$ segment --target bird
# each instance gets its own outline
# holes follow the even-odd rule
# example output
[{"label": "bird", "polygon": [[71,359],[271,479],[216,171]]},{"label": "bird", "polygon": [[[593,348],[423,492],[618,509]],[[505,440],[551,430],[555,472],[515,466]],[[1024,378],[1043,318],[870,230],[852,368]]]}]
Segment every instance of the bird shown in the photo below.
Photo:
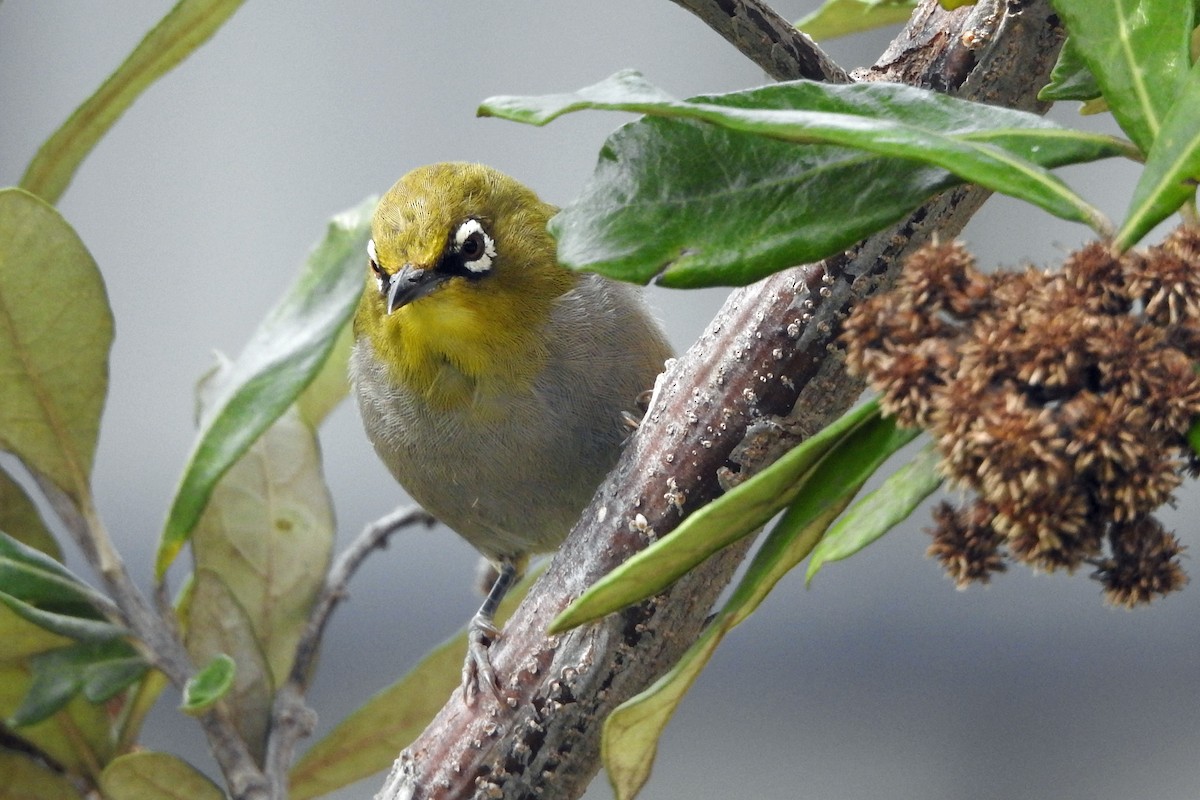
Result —
[{"label": "bird", "polygon": [[499,685],[487,651],[500,634],[493,620],[498,605],[534,555],[558,548],[619,456],[638,408],[637,400],[651,388],[672,351],[664,333],[635,286],[562,267],[546,223],[559,210],[512,177],[480,163],[448,162],[419,167],[402,176],[380,201],[372,218],[364,289],[354,316],[350,379],[367,436],[380,459],[411,498],[474,547],[494,568],[495,579],[468,627],[468,650],[462,673],[462,694],[472,703],[482,684],[495,692]]}]

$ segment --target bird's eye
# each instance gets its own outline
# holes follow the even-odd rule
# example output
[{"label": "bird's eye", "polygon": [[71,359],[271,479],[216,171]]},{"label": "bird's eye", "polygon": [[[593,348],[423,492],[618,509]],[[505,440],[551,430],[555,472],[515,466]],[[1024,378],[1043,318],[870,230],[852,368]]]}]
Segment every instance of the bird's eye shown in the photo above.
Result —
[{"label": "bird's eye", "polygon": [[454,235],[452,245],[453,251],[460,257],[462,266],[473,273],[480,274],[488,272],[496,255],[495,243],[478,219],[470,218],[460,224]]},{"label": "bird's eye", "polygon": [[476,231],[468,236],[460,247],[460,254],[467,260],[472,261],[477,259],[484,254],[484,241],[482,232]]}]

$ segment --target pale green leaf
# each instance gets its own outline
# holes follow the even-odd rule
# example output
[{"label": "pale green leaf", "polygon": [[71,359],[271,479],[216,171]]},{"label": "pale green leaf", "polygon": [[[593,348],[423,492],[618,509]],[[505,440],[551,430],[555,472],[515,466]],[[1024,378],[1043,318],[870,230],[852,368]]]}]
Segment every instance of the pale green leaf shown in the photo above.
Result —
[{"label": "pale green leaf", "polygon": [[1164,119],[1160,132],[1147,156],[1146,163],[1134,192],[1125,221],[1116,238],[1116,246],[1123,250],[1133,246],[1157,224],[1178,210],[1196,195],[1197,184],[1200,180],[1200,63],[1192,69],[1174,104]]},{"label": "pale green leaf", "polygon": [[[140,676],[134,674],[123,685],[113,688],[111,677],[103,677],[94,672],[89,677],[89,670],[108,664],[137,657],[135,651],[125,641],[113,640],[102,642],[87,642],[75,643],[34,656],[28,661],[33,679],[19,706],[9,717],[9,722],[14,728],[41,722],[62,709],[81,692],[90,681],[96,696],[90,701],[107,700]],[[102,687],[112,688],[112,694],[103,691]]]},{"label": "pale green leaf", "polygon": [[[319,447],[312,430],[294,408],[284,412],[218,482],[193,534],[193,551],[197,570],[211,570],[218,575],[244,612],[269,667],[267,679],[269,689],[280,686],[288,677],[298,642],[329,565],[335,527],[331,500],[323,479]],[[242,659],[233,650],[224,650],[244,667]]]},{"label": "pale green leaf", "polygon": [[50,205],[21,189],[0,189],[0,448],[16,454],[28,468],[44,476],[78,503],[88,495],[91,469],[108,378],[108,357],[113,335],[113,321],[101,276],[90,254],[68,223]]},{"label": "pale green leaf", "polygon": [[1052,0],[1053,6],[1065,23],[1075,48],[1093,76],[1118,124],[1143,152],[1149,152],[1191,64],[1189,54],[1194,12],[1193,0]]},{"label": "pale green leaf", "polygon": [[203,420],[165,525],[156,559],[156,575],[161,578],[191,534],[218,480],[295,400],[321,370],[357,304],[365,279],[365,250],[372,213],[377,201],[372,198],[332,219],[325,237],[310,255],[300,276],[278,305],[268,315],[224,379],[219,392]]},{"label": "pale green leaf", "polygon": [[187,714],[196,715],[202,714],[220,700],[233,688],[236,672],[236,665],[233,659],[225,654],[218,654],[190,679],[186,682],[183,692],[183,699],[180,710]]},{"label": "pale green leaf", "polygon": [[142,751],[121,756],[113,760],[102,773],[100,783],[106,800],[225,800],[225,792],[190,764],[171,754],[149,751]]},{"label": "pale green leaf", "polygon": [[[466,628],[431,651],[407,675],[381,691],[344,719],[322,739],[313,745],[294,766],[289,775],[290,800],[305,800],[322,795],[391,767],[397,753],[413,741],[445,703],[447,697],[461,687],[461,670],[466,653]],[[538,569],[528,575],[509,592],[499,609],[497,620],[501,626],[523,599],[542,570]]]},{"label": "pale green leaf", "polygon": [[834,524],[817,545],[810,558],[806,573],[806,582],[810,582],[825,563],[847,558],[876,540],[897,524],[910,516],[920,503],[941,485],[942,479],[937,472],[938,453],[931,444],[921,450],[912,461],[897,470],[877,489],[858,501]]},{"label": "pale green leaf", "polygon": [[855,429],[879,419],[878,404],[873,401],[852,410],[790,451],[770,466],[692,514],[672,532],[635,555],[591,586],[552,622],[548,632],[558,633],[613,612],[660,592],[684,574],[714,553],[761,527],[795,498],[818,463]]},{"label": "pale green leaf", "polygon": [[22,663],[30,656],[69,644],[71,640],[66,637],[50,632],[20,616],[6,605],[0,603],[0,642],[4,643],[0,650],[0,666]]},{"label": "pale green leaf", "polygon": [[916,0],[825,0],[821,6],[795,23],[796,27],[817,41],[832,39],[907,21],[917,6]]},{"label": "pale green leaf", "polygon": [[53,559],[61,561],[62,555],[57,542],[45,525],[36,507],[20,485],[6,472],[0,467],[0,532],[6,533],[19,541],[44,553]]},{"label": "pale green leaf", "polygon": [[199,569],[195,572],[189,605],[185,641],[193,663],[215,663],[226,658],[236,664],[230,686],[196,701],[201,711],[221,696],[226,698],[230,715],[242,739],[258,761],[264,756],[273,695],[269,670],[248,615],[218,574],[208,569]]},{"label": "pale green leaf", "polygon": [[[115,753],[108,709],[88,702],[80,694],[68,702],[65,708],[44,721],[9,731],[46,754],[66,770],[83,774],[87,772],[91,765],[107,761]],[[20,706],[28,693],[32,681],[28,666],[0,664],[0,718],[9,719]]]},{"label": "pale green leaf", "polygon": [[142,92],[157,79],[179,63],[208,39],[241,4],[242,0],[181,0],[146,36],[118,68],[68,119],[41,147],[22,178],[21,187],[55,204],[82,161],[100,139]]}]

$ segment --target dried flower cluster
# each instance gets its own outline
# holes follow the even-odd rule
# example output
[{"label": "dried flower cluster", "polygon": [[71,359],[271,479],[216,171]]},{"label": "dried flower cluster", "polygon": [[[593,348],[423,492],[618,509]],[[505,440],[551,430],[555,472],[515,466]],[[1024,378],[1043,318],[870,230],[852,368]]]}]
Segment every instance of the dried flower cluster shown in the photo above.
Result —
[{"label": "dried flower cluster", "polygon": [[1004,570],[1006,556],[1049,572],[1092,564],[1110,602],[1131,607],[1181,588],[1188,580],[1179,565],[1180,543],[1152,514],[1180,486],[1182,469],[1198,464],[1185,435],[1200,414],[1200,380],[1194,365],[1200,357],[1200,228],[1178,228],[1159,246],[1115,257],[1106,244],[1093,243],[1070,255],[1059,270],[983,274],[960,243],[934,244],[911,257],[896,288],[864,302],[848,318],[843,338],[851,371],[866,377],[882,395],[882,407],[905,425],[929,429],[941,452],[941,469],[954,483],[975,493],[969,504],[959,509],[943,503],[936,511],[931,551],[960,586]]}]

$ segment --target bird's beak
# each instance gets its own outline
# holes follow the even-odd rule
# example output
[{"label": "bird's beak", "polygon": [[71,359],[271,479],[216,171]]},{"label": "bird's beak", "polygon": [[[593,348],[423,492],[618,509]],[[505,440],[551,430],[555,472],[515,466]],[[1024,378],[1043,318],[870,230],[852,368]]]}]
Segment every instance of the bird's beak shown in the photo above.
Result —
[{"label": "bird's beak", "polygon": [[421,268],[413,265],[405,265],[391,277],[386,291],[387,309],[388,314],[431,293],[443,283],[447,276],[434,270]]}]

